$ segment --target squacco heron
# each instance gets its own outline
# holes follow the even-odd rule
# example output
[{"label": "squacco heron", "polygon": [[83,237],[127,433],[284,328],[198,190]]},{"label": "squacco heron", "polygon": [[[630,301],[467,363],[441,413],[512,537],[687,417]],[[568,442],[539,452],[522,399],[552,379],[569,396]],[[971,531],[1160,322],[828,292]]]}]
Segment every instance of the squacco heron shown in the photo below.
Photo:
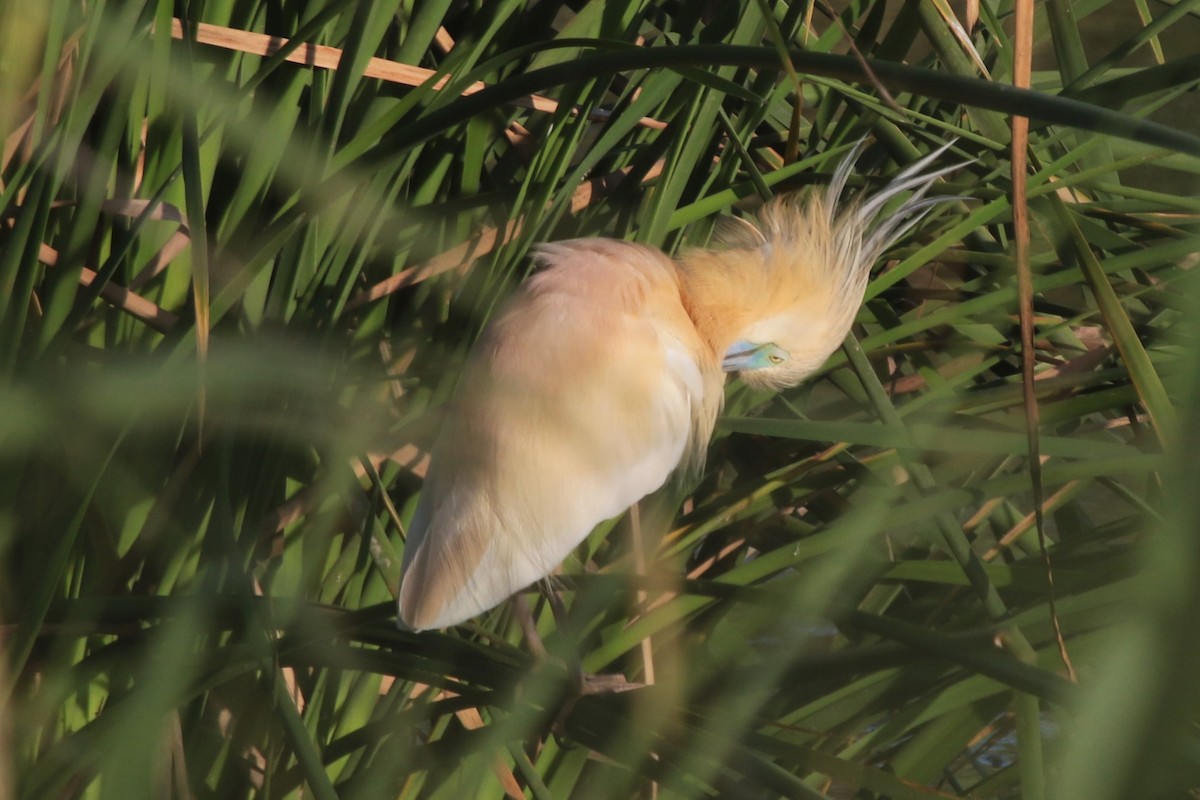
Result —
[{"label": "squacco heron", "polygon": [[[778,199],[764,207],[758,226],[746,224],[718,250],[689,250],[674,260],[652,247],[600,237],[541,244],[534,255],[538,269],[485,330],[469,356],[452,405],[433,450],[426,481],[408,532],[399,600],[401,622],[416,631],[451,626],[481,613],[550,574],[599,522],[615,517],[663,485],[674,472],[698,473],[723,400],[725,373],[736,373],[751,387],[776,390],[795,385],[817,370],[844,340],[861,305],[873,262],[941,199],[924,197],[936,178],[959,166],[929,169],[949,144],[907,167],[879,192],[842,205],[842,194],[862,143],[840,164],[825,192]],[[883,206],[906,192],[908,197],[885,215]]]}]

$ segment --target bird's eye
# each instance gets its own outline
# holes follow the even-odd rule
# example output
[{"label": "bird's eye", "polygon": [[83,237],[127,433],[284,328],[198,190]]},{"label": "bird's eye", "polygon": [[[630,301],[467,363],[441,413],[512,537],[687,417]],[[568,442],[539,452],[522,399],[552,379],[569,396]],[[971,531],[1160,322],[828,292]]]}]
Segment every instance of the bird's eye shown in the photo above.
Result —
[{"label": "bird's eye", "polygon": [[777,354],[771,354],[768,359],[772,365],[776,365],[780,364],[784,362],[784,356]]}]

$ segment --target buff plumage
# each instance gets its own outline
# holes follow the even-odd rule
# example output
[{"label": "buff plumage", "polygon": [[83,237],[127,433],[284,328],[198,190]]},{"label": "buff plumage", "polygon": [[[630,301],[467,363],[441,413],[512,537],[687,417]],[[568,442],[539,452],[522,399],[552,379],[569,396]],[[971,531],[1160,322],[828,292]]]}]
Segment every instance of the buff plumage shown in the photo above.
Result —
[{"label": "buff plumage", "polygon": [[[923,197],[937,177],[954,168],[927,170],[945,147],[902,171],[878,193],[843,206],[841,196],[859,148],[841,164],[825,193],[773,201],[763,210],[759,223],[731,236],[722,249],[687,251],[675,260],[650,247],[611,239],[581,239],[542,245],[535,254],[539,269],[513,296],[474,347],[432,455],[428,476],[408,532],[399,602],[401,622],[416,631],[450,626],[475,616],[550,573],[602,521],[615,516],[660,487],[679,469],[698,472],[721,405],[725,372],[735,372],[756,388],[777,389],[795,385],[818,369],[844,339],[858,311],[873,263],[939,199]],[[880,219],[881,207],[904,192],[912,192],[897,210]]]}]

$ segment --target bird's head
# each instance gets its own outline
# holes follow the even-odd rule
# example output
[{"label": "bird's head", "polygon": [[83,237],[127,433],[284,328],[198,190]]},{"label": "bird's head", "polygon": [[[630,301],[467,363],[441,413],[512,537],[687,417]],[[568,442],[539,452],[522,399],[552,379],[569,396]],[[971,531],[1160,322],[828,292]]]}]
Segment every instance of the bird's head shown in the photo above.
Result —
[{"label": "bird's head", "polygon": [[[883,188],[843,204],[841,196],[862,145],[861,141],[839,166],[826,192],[779,197],[764,207],[757,226],[747,223],[726,236],[727,250],[686,252],[681,261],[690,292],[698,296],[692,313],[699,329],[710,331],[710,341],[719,351],[724,372],[736,372],[753,388],[777,390],[797,384],[818,369],[846,337],[861,304],[872,266],[882,253],[921,220],[934,205],[954,197],[924,197],[937,178],[962,164],[929,171],[930,165],[951,145],[946,145],[907,167]],[[898,206],[880,214],[891,199],[910,193]]]}]

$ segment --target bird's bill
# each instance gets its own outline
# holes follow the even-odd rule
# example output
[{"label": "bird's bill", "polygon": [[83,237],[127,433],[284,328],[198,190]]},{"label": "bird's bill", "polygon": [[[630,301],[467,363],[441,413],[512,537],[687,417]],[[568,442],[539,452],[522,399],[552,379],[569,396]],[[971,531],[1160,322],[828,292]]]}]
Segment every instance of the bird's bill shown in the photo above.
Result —
[{"label": "bird's bill", "polygon": [[726,352],[722,362],[723,371],[729,373],[749,370],[757,368],[761,363],[763,349],[769,345],[759,345],[743,340],[735,342]]}]

